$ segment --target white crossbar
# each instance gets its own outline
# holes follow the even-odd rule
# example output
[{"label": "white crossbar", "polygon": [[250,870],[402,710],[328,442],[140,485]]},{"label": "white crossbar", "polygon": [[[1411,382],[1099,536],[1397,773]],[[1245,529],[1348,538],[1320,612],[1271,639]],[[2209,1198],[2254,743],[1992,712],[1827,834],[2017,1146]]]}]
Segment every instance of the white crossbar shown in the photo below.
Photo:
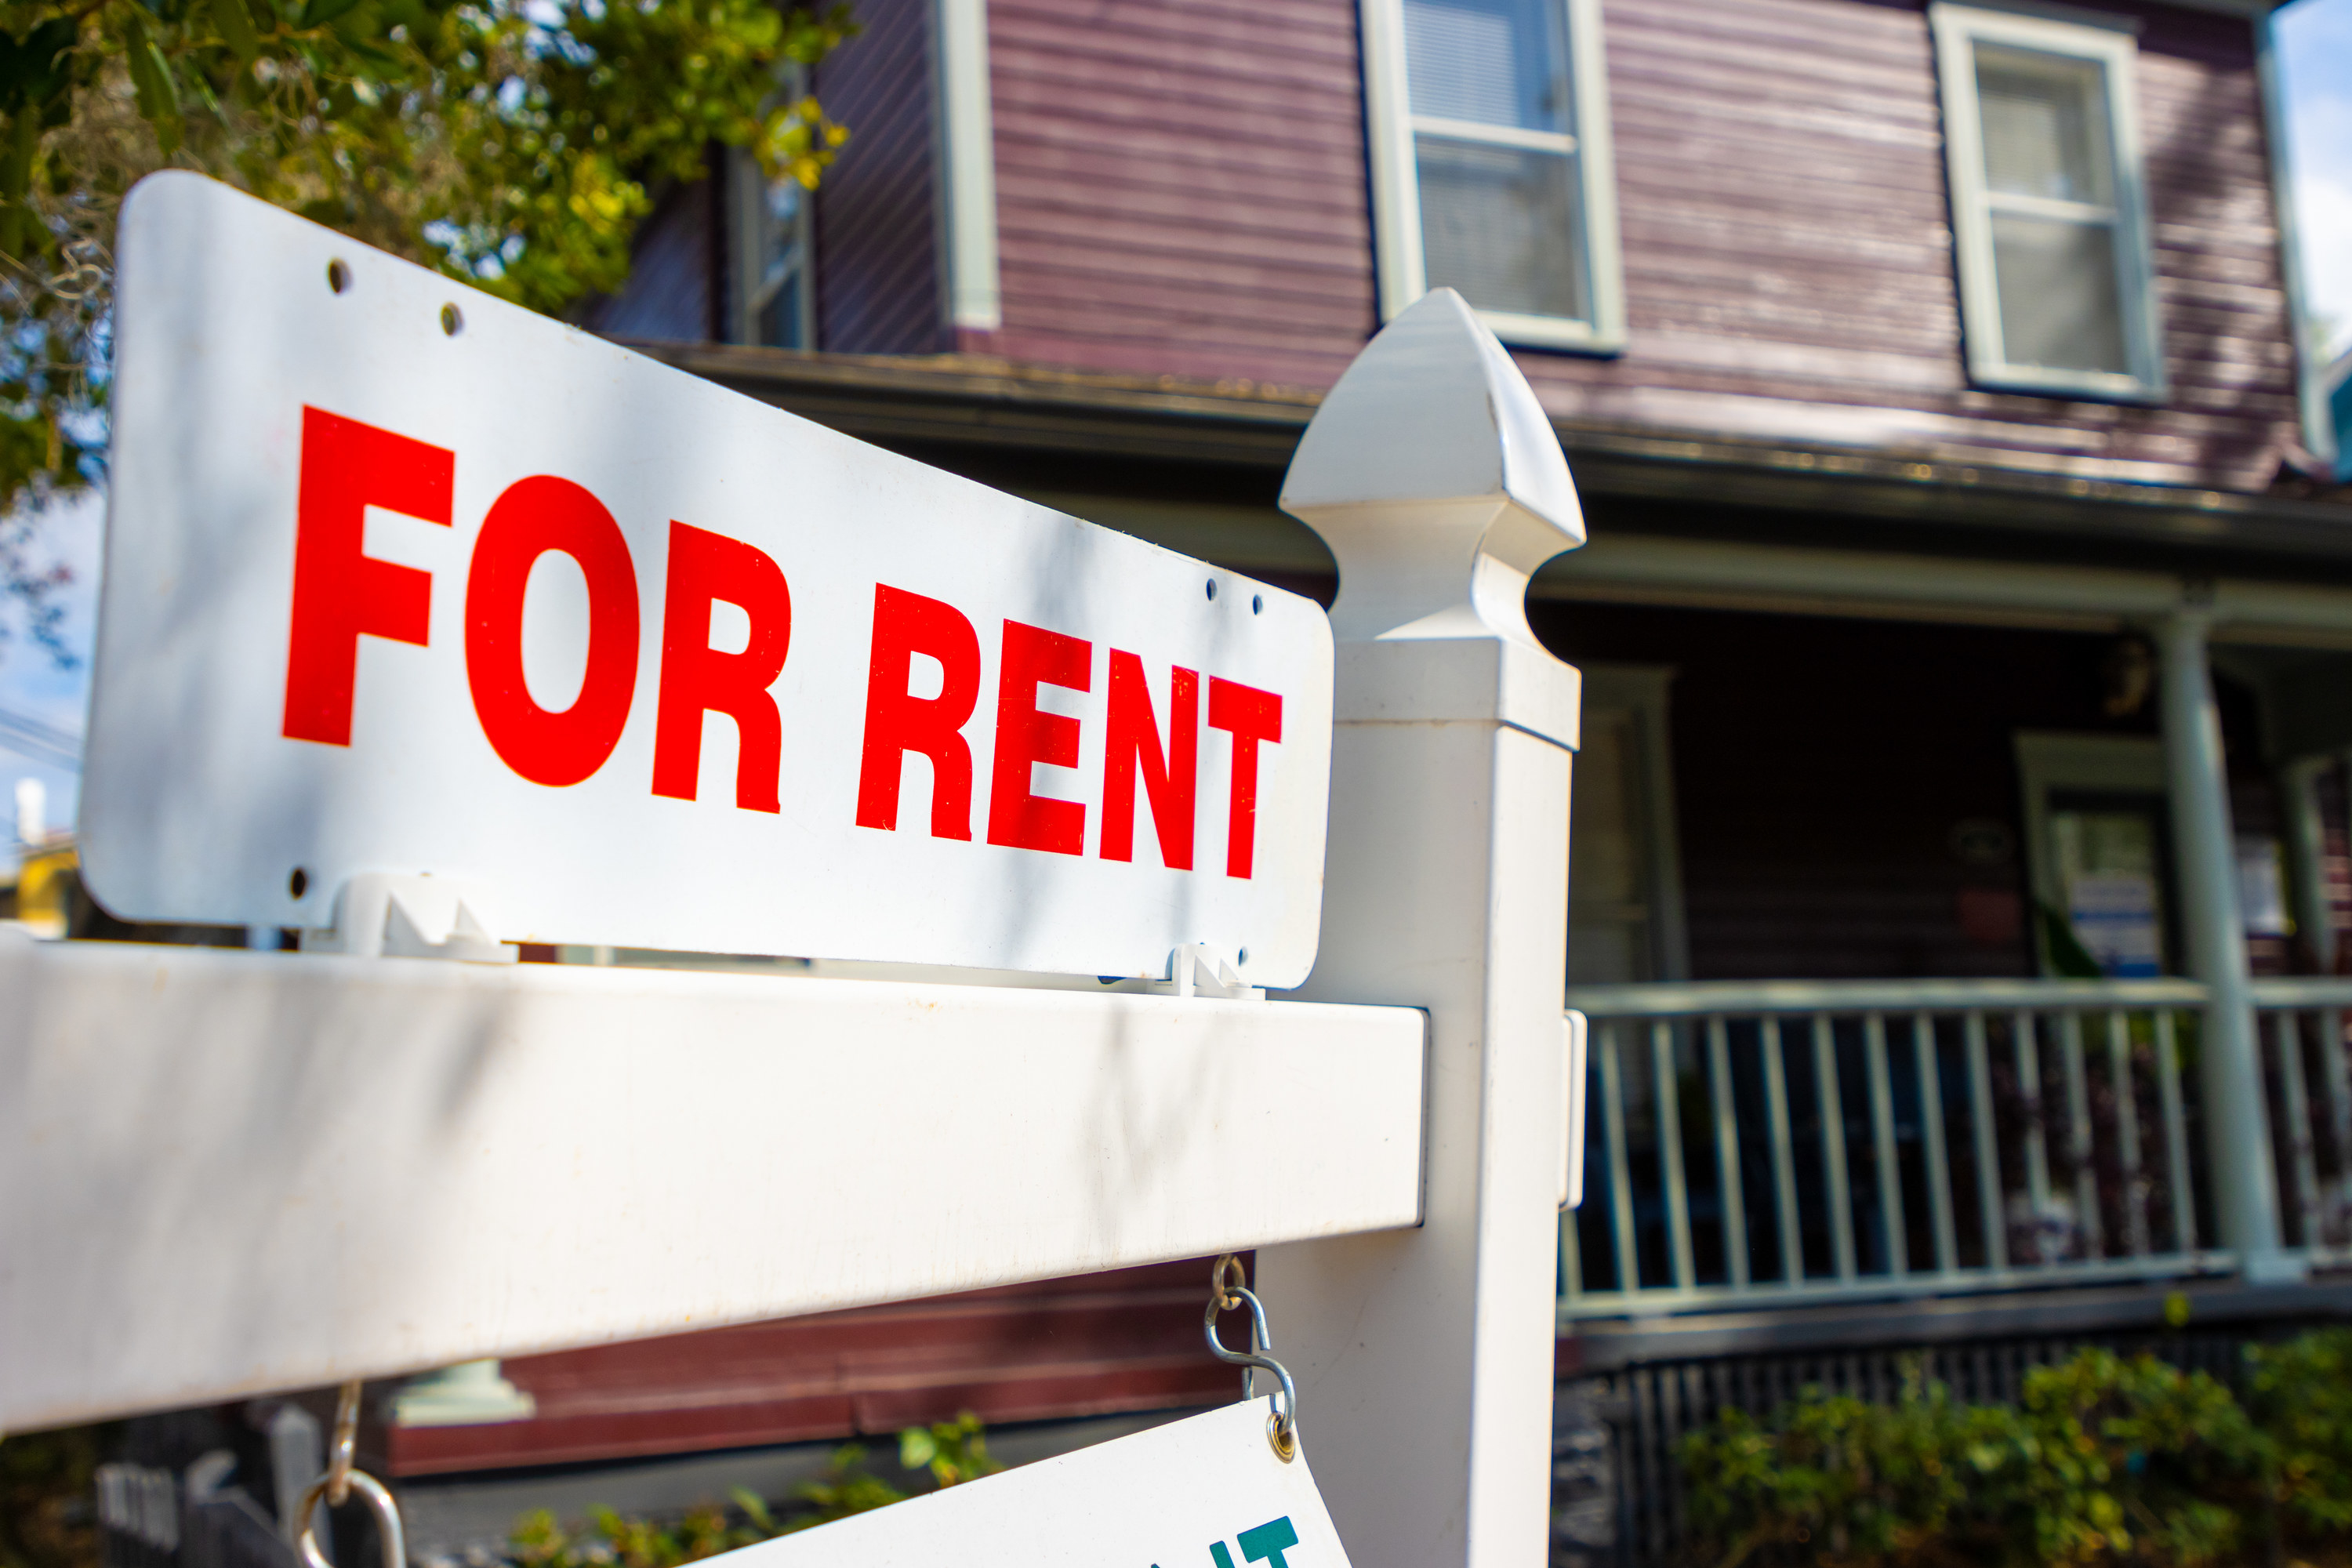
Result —
[{"label": "white crossbar", "polygon": [[1419,1223],[1421,1199],[1424,1015],[1403,1008],[532,965],[499,967],[0,938],[0,1429],[23,1429],[518,1354]]}]

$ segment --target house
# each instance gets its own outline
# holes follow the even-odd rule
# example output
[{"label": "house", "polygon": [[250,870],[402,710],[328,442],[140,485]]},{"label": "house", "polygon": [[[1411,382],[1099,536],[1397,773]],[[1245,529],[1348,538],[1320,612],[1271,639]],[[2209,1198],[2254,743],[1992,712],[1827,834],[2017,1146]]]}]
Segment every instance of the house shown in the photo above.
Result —
[{"label": "house", "polygon": [[[1516,355],[1549,411],[1580,484],[1593,542],[1541,571],[1528,594],[1537,633],[1587,674],[1563,991],[1594,1023],[1585,1205],[1561,1228],[1561,1557],[1652,1559],[1675,1529],[1664,1446],[1682,1423],[1811,1377],[1887,1378],[1893,1347],[1926,1345],[1986,1388],[2053,1338],[2147,1334],[2178,1317],[2222,1338],[2352,1303],[2326,1271],[2352,1258],[2352,1093],[2344,1048],[2352,907],[2345,759],[2352,743],[2352,505],[2307,477],[2335,445],[2318,366],[2301,362],[2260,0],[858,0],[863,29],[809,84],[854,137],[813,196],[731,155],[662,199],[627,287],[583,324],[810,419],[1328,601],[1331,557],[1274,499],[1315,401],[1383,321],[1433,287],[1458,289]],[[1223,1398],[1229,1379],[1194,1342],[1204,1264],[474,1368],[466,1398],[415,1399],[383,1440],[420,1500],[447,1474],[520,1507],[501,1468],[628,1463],[570,1486],[643,1497],[656,1456],[829,1441],[972,1407],[996,1424],[1126,1419]]]}]

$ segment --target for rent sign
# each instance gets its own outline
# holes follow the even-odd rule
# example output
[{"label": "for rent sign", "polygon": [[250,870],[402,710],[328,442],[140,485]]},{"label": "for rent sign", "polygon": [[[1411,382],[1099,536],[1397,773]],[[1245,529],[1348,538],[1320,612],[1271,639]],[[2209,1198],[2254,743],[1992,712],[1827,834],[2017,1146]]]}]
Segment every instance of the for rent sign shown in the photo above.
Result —
[{"label": "for rent sign", "polygon": [[1180,944],[1207,943],[1257,984],[1296,984],[1312,964],[1318,921],[1331,718],[1332,637],[1315,604],[877,449],[459,286],[190,174],[164,174],[132,193],[122,225],[110,535],[84,809],[86,875],[100,901],[128,918],[322,927],[355,873],[435,874],[486,889],[499,937],[1148,975]]}]

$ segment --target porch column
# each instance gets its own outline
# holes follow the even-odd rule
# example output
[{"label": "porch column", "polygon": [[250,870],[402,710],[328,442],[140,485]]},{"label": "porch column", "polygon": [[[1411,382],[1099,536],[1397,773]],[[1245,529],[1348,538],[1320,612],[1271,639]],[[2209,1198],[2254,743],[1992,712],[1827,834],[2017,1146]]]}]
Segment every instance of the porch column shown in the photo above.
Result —
[{"label": "porch column", "polygon": [[2176,611],[2160,627],[2164,743],[2182,904],[2181,916],[2193,974],[2210,989],[2200,1055],[2216,1210],[2222,1244],[2237,1252],[2242,1275],[2251,1282],[2280,1282],[2302,1278],[2304,1263],[2282,1250],[2278,1202],[2237,879],[2236,855],[2219,718],[2207,664],[2210,611],[2193,602]]}]

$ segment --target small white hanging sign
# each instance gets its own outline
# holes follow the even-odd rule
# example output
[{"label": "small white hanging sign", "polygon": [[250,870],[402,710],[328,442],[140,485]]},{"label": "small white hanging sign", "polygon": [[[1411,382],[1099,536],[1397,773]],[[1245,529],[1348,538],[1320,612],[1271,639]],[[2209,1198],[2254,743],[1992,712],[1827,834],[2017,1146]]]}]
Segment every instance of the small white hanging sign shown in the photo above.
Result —
[{"label": "small white hanging sign", "polygon": [[931,1568],[944,1563],[1016,1568],[1347,1568],[1348,1561],[1301,1451],[1284,1461],[1267,1440],[1272,1399],[1252,1400],[730,1553],[734,1568]]}]

